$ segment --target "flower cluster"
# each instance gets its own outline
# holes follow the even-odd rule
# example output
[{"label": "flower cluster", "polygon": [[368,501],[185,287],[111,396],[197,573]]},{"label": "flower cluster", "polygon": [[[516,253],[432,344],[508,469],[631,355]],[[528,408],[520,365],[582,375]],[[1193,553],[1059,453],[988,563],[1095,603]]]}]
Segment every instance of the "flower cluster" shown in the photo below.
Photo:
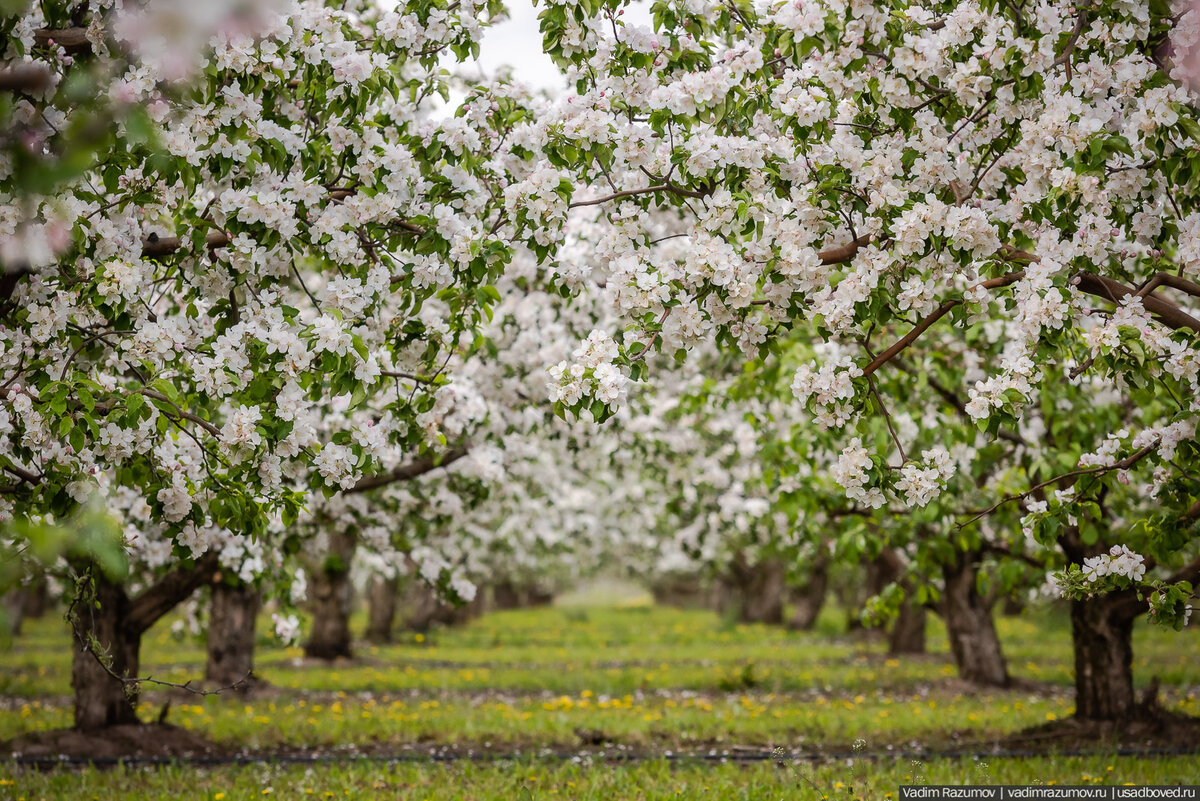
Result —
[{"label": "flower cluster", "polygon": [[871,478],[869,472],[874,466],[871,456],[862,443],[861,439],[856,437],[844,448],[829,472],[834,481],[845,488],[847,497],[870,508],[878,508],[884,505],[886,499],[882,490],[876,486],[867,486]]},{"label": "flower cluster", "polygon": [[852,412],[851,403],[856,393],[853,380],[863,375],[863,371],[850,356],[843,356],[818,366],[814,361],[797,368],[791,383],[791,389],[794,396],[801,404],[812,404],[816,409],[815,419],[822,428],[837,428],[842,426],[850,419]]},{"label": "flower cluster", "polygon": [[941,445],[921,452],[925,466],[911,461],[904,464],[900,469],[900,477],[895,486],[896,490],[904,495],[905,504],[910,507],[924,507],[941,491],[945,484],[955,473],[957,468],[948,450]]},{"label": "flower cluster", "polygon": [[592,397],[602,406],[614,409],[620,405],[625,397],[629,379],[614,363],[620,352],[618,345],[603,331],[593,330],[583,342],[572,352],[570,361],[564,360],[549,368],[549,379],[547,389],[551,402],[568,407],[586,405]]},{"label": "flower cluster", "polygon": [[1095,582],[1107,576],[1123,577],[1133,582],[1140,582],[1146,573],[1145,559],[1124,545],[1113,545],[1107,553],[1083,559],[1083,574],[1088,581]]},{"label": "flower cluster", "polygon": [[300,622],[295,614],[282,615],[278,613],[273,613],[272,618],[274,633],[276,637],[284,643],[290,645],[294,644],[298,640],[300,633]]}]

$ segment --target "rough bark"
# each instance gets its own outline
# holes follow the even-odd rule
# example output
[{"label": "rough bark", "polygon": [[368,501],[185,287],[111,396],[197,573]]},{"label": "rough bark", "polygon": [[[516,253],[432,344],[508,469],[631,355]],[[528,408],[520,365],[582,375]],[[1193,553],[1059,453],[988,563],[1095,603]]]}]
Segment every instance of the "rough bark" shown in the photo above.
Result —
[{"label": "rough bark", "polygon": [[[94,570],[94,597],[98,606],[86,605],[77,610],[73,625],[76,638],[72,670],[72,685],[74,692],[74,728],[87,731],[117,725],[139,723],[136,712],[137,688],[110,675],[109,670],[119,676],[135,677],[139,667],[140,632],[132,631],[128,625],[130,600],[123,587],[105,578],[100,570]],[[95,648],[109,662],[108,671],[87,644],[93,641]]]},{"label": "rough bark", "polygon": [[[91,567],[95,604],[78,603],[72,618],[75,640],[72,674],[75,728],[83,730],[93,730],[115,725],[138,723],[136,712],[138,685],[117,677],[136,678],[138,669],[141,637],[150,626],[188,597],[202,584],[209,581],[217,568],[217,555],[210,551],[189,567],[180,567],[164,575],[134,598],[130,598],[123,587],[107,578],[99,568]],[[95,652],[108,663],[106,668]]]},{"label": "rough bark", "polygon": [[785,572],[783,564],[777,560],[770,559],[751,565],[740,554],[730,564],[725,572],[719,579],[717,596],[718,610],[724,615],[736,617],[741,623],[783,624],[783,603],[785,587]]},{"label": "rough bark", "polygon": [[793,591],[792,600],[794,605],[792,615],[788,624],[789,628],[800,631],[811,631],[815,626],[825,602],[828,588],[828,560],[823,558],[815,562],[807,582],[803,587]]},{"label": "rough bark", "polygon": [[1138,710],[1133,686],[1132,663],[1132,633],[1134,618],[1123,607],[1127,606],[1120,594],[1071,601],[1071,616],[1075,663],[1076,717],[1089,720],[1106,721],[1121,721],[1133,717]]},{"label": "rough bark", "polygon": [[14,637],[20,636],[25,616],[25,592],[22,587],[8,592],[3,598],[3,602],[8,618],[8,624],[10,635]]},{"label": "rough bark", "polygon": [[509,610],[521,608],[523,604],[523,600],[517,586],[511,581],[505,580],[492,585],[492,599],[495,610]]},{"label": "rough bark", "polygon": [[216,581],[212,587],[207,643],[206,680],[222,687],[248,688],[253,668],[256,618],[261,605],[261,595],[255,587],[239,582],[231,584],[224,581]]},{"label": "rough bark", "polygon": [[[480,591],[471,602],[459,606],[446,602],[439,598],[435,590],[419,579],[413,579],[402,597],[404,627],[411,631],[424,632],[435,626],[449,626],[460,625],[484,613],[488,606],[486,594]],[[528,601],[528,596],[524,593],[520,593],[522,602]]]},{"label": "rough bark", "polygon": [[978,591],[977,574],[979,554],[959,552],[942,567],[945,584],[942,606],[942,615],[947,628],[947,633],[960,678],[973,683],[1004,687],[1010,683],[1006,662],[995,627],[991,611]]},{"label": "rough bark", "polygon": [[368,641],[381,644],[392,642],[398,599],[399,587],[397,578],[377,576],[373,579],[368,588],[368,624],[365,636]]},{"label": "rough bark", "polygon": [[926,630],[927,610],[913,598],[910,591],[900,607],[899,613],[889,633],[889,653],[894,655],[901,654],[921,654],[926,652]]},{"label": "rough bark", "polygon": [[[1119,724],[1140,718],[1155,718],[1162,714],[1152,690],[1139,703],[1134,694],[1132,668],[1132,633],[1134,621],[1149,610],[1149,603],[1132,589],[1071,602],[1072,633],[1075,661],[1076,717],[1084,720],[1110,722]],[[1200,559],[1196,559],[1164,580],[1170,585],[1185,581],[1194,585],[1200,582]],[[1075,530],[1070,530],[1059,542],[1070,558],[1077,563],[1087,556]]]},{"label": "rough bark", "polygon": [[327,660],[352,657],[352,640],[349,621],[353,604],[353,590],[349,572],[356,545],[356,539],[352,533],[345,531],[330,531],[327,535],[329,550],[320,569],[316,571],[311,590],[313,621],[311,636],[304,648],[307,657]]},{"label": "rough bark", "polygon": [[44,616],[50,604],[48,588],[44,577],[39,577],[24,585],[10,591],[4,598],[4,604],[8,611],[11,636],[20,636],[24,620],[37,619]]},{"label": "rough bark", "polygon": [[671,575],[662,577],[655,581],[651,587],[651,592],[656,605],[685,609],[703,609],[709,607],[712,592],[698,576]]}]

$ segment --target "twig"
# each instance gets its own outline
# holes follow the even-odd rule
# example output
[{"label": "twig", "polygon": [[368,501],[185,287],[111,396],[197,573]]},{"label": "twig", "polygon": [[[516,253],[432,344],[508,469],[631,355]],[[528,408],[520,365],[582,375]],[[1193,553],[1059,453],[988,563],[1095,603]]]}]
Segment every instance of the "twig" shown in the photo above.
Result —
[{"label": "twig", "polygon": [[1064,66],[1068,82],[1072,76],[1071,59],[1076,46],[1087,22],[1087,8],[1081,8],[1078,14],[1075,26],[1068,39],[1062,52],[1055,59],[1052,66]]},{"label": "twig", "polygon": [[1156,440],[1127,457],[1110,465],[1101,465],[1072,471],[1052,478],[1035,485],[1024,492],[1008,496],[956,526],[960,529],[990,514],[1006,504],[1024,499],[1044,488],[1068,479],[1120,470],[1128,469],[1152,452],[1156,450],[1161,440]]},{"label": "twig", "polygon": [[[963,303],[962,298],[945,301],[931,313],[923,319],[907,334],[872,360],[864,369],[864,375],[870,376],[884,364],[896,356],[920,337],[922,333],[957,306]],[[991,289],[1005,287],[1024,278],[1024,271],[1017,271],[1000,277],[982,282],[976,286]]]}]

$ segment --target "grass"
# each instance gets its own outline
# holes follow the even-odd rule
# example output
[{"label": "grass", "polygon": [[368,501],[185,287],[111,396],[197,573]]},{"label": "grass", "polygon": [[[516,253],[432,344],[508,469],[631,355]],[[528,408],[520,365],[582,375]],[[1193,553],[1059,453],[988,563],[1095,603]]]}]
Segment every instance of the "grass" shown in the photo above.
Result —
[{"label": "grass", "polygon": [[[490,743],[495,747],[522,747],[534,744],[579,745],[576,730],[596,732],[612,742],[634,747],[683,747],[719,743],[766,746],[802,744],[842,751],[859,739],[875,747],[900,746],[917,739],[929,747],[995,739],[1011,731],[1069,715],[1072,707],[1067,697],[1041,697],[1020,693],[989,693],[976,696],[942,692],[911,696],[781,696],[759,693],[699,695],[693,693],[605,696],[586,691],[576,696],[556,696],[545,700],[489,695],[474,697],[327,697],[241,702],[214,696],[171,707],[171,722],[199,731],[220,744],[258,748],[306,745],[315,747]],[[34,729],[70,726],[71,713],[68,705],[36,701],[0,715],[0,740]],[[146,702],[141,717],[152,718],[158,707]]]},{"label": "grass", "polygon": [[[901,691],[956,675],[939,621],[930,620],[929,657],[888,660],[880,640],[844,635],[841,612],[827,610],[816,632],[796,634],[779,628],[725,624],[714,614],[698,611],[634,607],[610,609],[548,608],[491,614],[462,627],[425,635],[406,634],[396,645],[358,648],[359,660],[319,670],[301,658],[303,652],[260,641],[257,671],[274,685],[305,691],[394,692],[413,690],[474,690],[541,691],[575,696],[584,690],[611,695],[670,688],[715,692],[743,689],[780,693],[808,691],[815,687],[855,694],[881,687]],[[29,630],[0,661],[0,694],[28,698],[67,695],[70,691],[70,635],[63,622],[49,618],[30,622]],[[1062,614],[1045,612],[997,620],[1013,676],[1068,688],[1072,682],[1072,660],[1068,623]],[[1176,634],[1140,624],[1135,635],[1135,675],[1141,685],[1157,674],[1165,686],[1200,686],[1200,662],[1194,658],[1200,639],[1194,629]],[[203,673],[204,655],[201,643],[172,638],[167,620],[149,632],[141,650],[143,671],[164,679],[183,681]]]},{"label": "grass", "polygon": [[[406,634],[393,646],[359,646],[357,660],[327,665],[303,659],[300,651],[261,641],[257,669],[273,686],[250,701],[229,695],[174,699],[169,719],[227,748],[262,753],[293,753],[300,748],[385,755],[444,746],[504,753],[579,749],[584,739],[599,739],[650,756],[737,746],[776,747],[819,753],[981,749],[1008,733],[1072,714],[1069,623],[1053,609],[997,620],[1013,674],[1038,683],[1036,690],[978,691],[956,682],[941,624],[931,619],[928,656],[889,658],[879,638],[844,632],[842,613],[828,609],[814,633],[728,624],[712,613],[647,607],[599,608],[572,606],[499,613],[429,635]],[[324,764],[27,772],[0,764],[0,801],[22,798],[330,798],[374,794],[421,799],[516,799],[528,787],[533,798],[886,798],[901,782],[1200,782],[1200,764],[1193,758],[1093,757],[909,762],[861,759],[820,764],[694,764],[652,760],[624,766],[550,761],[435,764],[376,761]],[[0,740],[70,724],[70,638],[64,622],[50,617],[30,623],[26,633],[0,655]],[[1195,631],[1166,632],[1138,624],[1135,669],[1140,684],[1158,675],[1171,707],[1200,715],[1200,641]],[[142,673],[180,682],[203,674],[203,645],[171,636],[169,619],[148,633],[142,649]],[[142,717],[155,717],[166,696],[147,688]]]},{"label": "grass", "polygon": [[1194,758],[1120,760],[1104,757],[1043,758],[1003,760],[863,761],[828,763],[682,764],[659,761],[611,766],[538,761],[444,764],[367,762],[306,766],[272,764],[208,769],[176,766],[148,770],[132,768],[18,774],[0,765],[0,798],[29,801],[37,799],[119,799],[134,801],[169,798],[181,801],[241,801],[269,799],[402,798],[434,801],[503,800],[562,798],[575,801],[623,799],[760,799],[802,801],[830,799],[896,799],[900,784],[1013,784],[1034,783],[1083,785],[1200,783],[1200,766]]}]

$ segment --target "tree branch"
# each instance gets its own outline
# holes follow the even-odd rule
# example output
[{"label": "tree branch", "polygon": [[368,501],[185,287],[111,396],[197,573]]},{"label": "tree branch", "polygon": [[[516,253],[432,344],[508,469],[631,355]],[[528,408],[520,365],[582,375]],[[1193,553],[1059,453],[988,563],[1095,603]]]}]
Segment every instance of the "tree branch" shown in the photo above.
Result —
[{"label": "tree branch", "polygon": [[365,477],[352,487],[343,492],[347,494],[358,493],[382,487],[394,483],[410,480],[440,468],[446,467],[468,455],[470,449],[466,447],[458,447],[450,450],[436,456],[426,456],[401,466],[390,472],[376,476]]},{"label": "tree branch", "polygon": [[1158,448],[1161,440],[1156,440],[1132,454],[1110,465],[1099,465],[1068,472],[1046,480],[1035,485],[1025,492],[1007,496],[996,503],[957,526],[960,529],[990,514],[1008,503],[1021,500],[1059,482],[1069,479],[1127,469],[1133,466]]},{"label": "tree branch", "polygon": [[60,46],[69,54],[89,53],[92,49],[92,44],[88,36],[88,29],[83,27],[73,27],[62,29],[39,29],[33,32],[36,45],[43,47]]},{"label": "tree branch", "polygon": [[[963,302],[961,298],[945,301],[921,321],[903,337],[872,360],[863,370],[864,376],[870,376],[884,364],[891,360],[918,339],[927,329],[957,306]],[[977,285],[987,289],[1001,288],[1012,284],[1024,278],[1024,271],[1017,271],[994,279],[990,279]]]},{"label": "tree branch", "polygon": [[[177,237],[161,237],[153,234],[143,242],[142,258],[159,258],[171,255],[181,248],[181,240]],[[213,250],[229,245],[231,240],[227,233],[220,231],[210,231],[206,237],[206,245],[208,249]]]},{"label": "tree branch", "polygon": [[131,601],[128,616],[125,624],[130,632],[143,633],[158,620],[187,598],[202,585],[210,582],[219,567],[218,552],[209,550],[193,563],[192,567],[177,567],[160,578]]},{"label": "tree branch", "polygon": [[1200,333],[1200,321],[1174,304],[1162,298],[1148,293],[1153,286],[1164,285],[1176,287],[1190,293],[1200,291],[1200,287],[1184,279],[1168,276],[1171,280],[1161,279],[1162,273],[1157,274],[1143,290],[1137,291],[1113,279],[1087,272],[1080,272],[1074,277],[1073,282],[1077,289],[1083,292],[1118,304],[1128,296],[1141,297],[1144,307],[1156,320],[1174,330],[1186,328]]},{"label": "tree branch", "polygon": [[50,85],[52,72],[44,64],[29,63],[2,70],[0,70],[0,91],[28,92],[41,90]]},{"label": "tree branch", "polygon": [[573,202],[569,204],[568,209],[597,205],[629,197],[650,194],[665,191],[684,197],[697,198],[705,197],[709,192],[685,189],[667,180],[662,183],[638,189],[620,191],[602,197],[589,200]]},{"label": "tree branch", "polygon": [[866,246],[871,240],[871,236],[862,236],[844,245],[827,249],[818,254],[823,265],[834,265],[849,262],[861,248]]},{"label": "tree branch", "polygon": [[[192,413],[185,411],[162,394],[147,388],[142,388],[139,393],[148,398],[168,404],[175,410],[175,415],[180,418],[194,422],[215,437],[219,438],[221,433],[219,429],[212,423]],[[164,412],[170,416],[170,412]]]},{"label": "tree branch", "polygon": [[[1074,276],[1072,283],[1080,291],[1117,304],[1130,295],[1143,298],[1143,307],[1161,323],[1175,330],[1186,328],[1200,332],[1200,321],[1166,299],[1150,293],[1153,288],[1160,285],[1170,286],[1200,297],[1200,286],[1181,278],[1158,273],[1137,292],[1116,280],[1082,270]],[[1002,250],[1007,260],[1018,263],[1030,264],[1037,261],[1037,256],[1008,245],[1003,245]]]}]

